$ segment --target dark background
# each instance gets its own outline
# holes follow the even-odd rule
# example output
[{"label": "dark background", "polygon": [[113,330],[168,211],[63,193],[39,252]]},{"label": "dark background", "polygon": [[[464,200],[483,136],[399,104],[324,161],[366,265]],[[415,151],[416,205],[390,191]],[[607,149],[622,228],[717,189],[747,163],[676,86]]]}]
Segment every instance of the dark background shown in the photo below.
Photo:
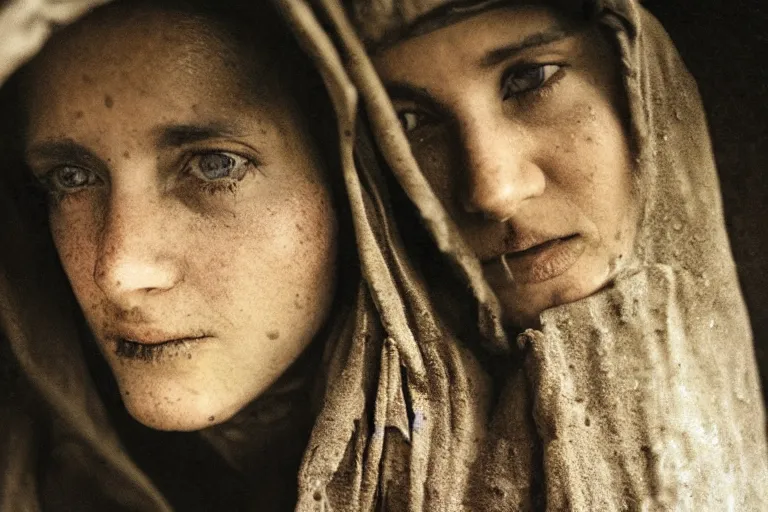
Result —
[{"label": "dark background", "polygon": [[[697,80],[708,116],[721,183],[727,225],[744,295],[750,312],[758,360],[761,371],[764,395],[768,404],[768,2],[764,0],[645,0],[644,5],[659,18],[675,42],[689,69]],[[727,350],[729,340],[723,340],[723,349]]]}]

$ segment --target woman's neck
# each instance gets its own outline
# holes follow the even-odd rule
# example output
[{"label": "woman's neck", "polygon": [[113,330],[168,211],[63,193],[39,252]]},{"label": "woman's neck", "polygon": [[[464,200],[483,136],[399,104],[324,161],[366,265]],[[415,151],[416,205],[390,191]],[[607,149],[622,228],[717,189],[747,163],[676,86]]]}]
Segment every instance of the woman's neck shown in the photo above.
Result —
[{"label": "woman's neck", "polygon": [[[314,343],[267,391],[226,422],[203,430],[199,433],[229,465],[250,480],[250,476],[269,475],[297,470],[312,427],[315,412],[312,401],[312,392],[319,367],[322,347]],[[287,478],[292,484],[296,478]]]}]

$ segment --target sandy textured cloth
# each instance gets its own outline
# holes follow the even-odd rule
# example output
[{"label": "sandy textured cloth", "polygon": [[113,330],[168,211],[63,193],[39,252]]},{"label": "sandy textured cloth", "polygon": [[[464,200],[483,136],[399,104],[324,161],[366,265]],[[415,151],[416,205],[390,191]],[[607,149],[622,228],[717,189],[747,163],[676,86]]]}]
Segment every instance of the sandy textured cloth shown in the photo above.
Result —
[{"label": "sandy textured cloth", "polygon": [[[597,5],[594,11],[614,33],[621,51],[638,155],[638,182],[646,200],[638,245],[641,263],[618,278],[615,286],[584,300],[545,312],[542,330],[523,333],[511,346],[498,321],[498,307],[476,261],[419,172],[390,104],[339,0],[277,0],[277,4],[324,77],[338,115],[342,169],[352,211],[363,276],[348,319],[329,342],[324,363],[324,399],[298,478],[300,511],[441,510],[735,510],[768,510],[764,421],[748,325],[731,260],[705,121],[696,90],[662,28],[633,3],[618,0]],[[74,308],[59,268],[40,254],[40,234],[34,231],[9,173],[0,172],[0,328],[19,367],[13,389],[2,401],[0,510],[40,510],[54,488],[60,509],[77,502],[80,510],[170,510],[170,505],[154,481],[129,457],[99,398],[82,353]],[[428,287],[409,262],[392,219],[383,173],[392,172],[418,209],[437,246],[465,282],[476,307],[477,340],[454,340],[428,301]],[[446,2],[380,3],[371,16],[357,19],[360,27],[383,20],[364,40],[371,42],[385,34],[408,34],[412,23]],[[467,347],[478,345],[509,367],[495,408],[489,412],[490,382]],[[6,77],[35,51],[32,43],[0,62],[0,77]],[[3,5],[2,15],[12,8],[37,9],[38,3],[14,0]],[[5,25],[21,35],[31,25],[17,22]]]},{"label": "sandy textured cloth", "polygon": [[[430,305],[423,284],[406,257],[392,219],[385,186],[363,126],[358,125],[357,95],[338,53],[308,3],[287,0],[278,4],[325,78],[337,114],[342,168],[354,225],[362,275],[357,291],[327,342],[318,393],[324,396],[299,478],[299,510],[372,510],[385,501],[389,510],[434,510],[430,489],[468,488],[469,469],[479,450],[490,400],[489,381],[471,353],[448,334]],[[48,235],[31,213],[16,161],[4,160],[0,174],[0,327],[13,377],[2,403],[0,430],[0,510],[122,510],[163,511],[173,509],[160,484],[148,476],[152,472],[131,457],[97,388],[99,384],[84,352],[77,308],[54,256]],[[70,22],[87,10],[88,2],[39,2],[12,0],[0,10],[0,79],[8,78],[40,48],[54,23]],[[14,127],[3,126],[3,146],[15,144],[10,135]],[[255,502],[250,509],[263,511],[266,504]],[[57,18],[50,13],[56,5],[64,12]],[[460,501],[461,493],[445,497]]]},{"label": "sandy textured cloth", "polygon": [[[494,414],[483,454],[476,465],[469,490],[446,486],[429,494],[436,497],[431,509],[451,509],[461,493],[467,510],[702,510],[768,510],[768,483],[765,424],[750,331],[723,222],[721,201],[706,123],[697,90],[663,28],[633,0],[608,0],[577,5],[607,27],[618,44],[631,117],[631,137],[637,148],[637,184],[643,200],[641,228],[636,241],[637,263],[623,272],[610,287],[586,299],[544,312],[541,330],[528,330],[516,339],[523,354],[521,371],[513,354],[507,381]],[[364,55],[362,41],[375,48],[503,2],[397,1],[351,1],[347,11],[361,36],[357,38],[334,0],[321,2],[338,31],[349,71],[362,97],[380,151],[420,213],[441,252],[457,265],[479,304],[480,334],[493,338],[496,303],[479,275],[479,268],[423,181],[380,83]],[[498,337],[486,345],[503,348],[504,340]]]}]

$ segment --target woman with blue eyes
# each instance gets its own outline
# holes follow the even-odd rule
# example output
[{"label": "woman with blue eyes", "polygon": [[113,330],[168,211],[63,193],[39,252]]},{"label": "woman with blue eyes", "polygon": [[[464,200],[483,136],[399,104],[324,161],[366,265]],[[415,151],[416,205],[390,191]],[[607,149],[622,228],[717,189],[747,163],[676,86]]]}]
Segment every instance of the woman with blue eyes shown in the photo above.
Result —
[{"label": "woman with blue eyes", "polygon": [[[292,509],[296,498],[296,472],[316,413],[310,399],[329,323],[342,314],[337,299],[349,302],[348,292],[337,296],[340,228],[327,161],[309,119],[313,115],[304,99],[314,85],[298,50],[285,47],[291,41],[274,13],[262,8],[255,21],[237,21],[234,8],[209,9],[201,4],[120,2],[100,9],[57,34],[18,76],[24,161],[30,174],[47,196],[47,228],[88,331],[85,345],[98,392],[107,401],[122,440],[154,483],[136,476],[106,492],[125,486],[135,497],[122,499],[141,509],[232,510],[259,505],[259,511]],[[82,462],[83,474],[71,468],[78,457],[61,453],[67,460],[57,475],[56,455],[43,454],[41,504],[52,509],[113,509],[120,504],[88,497],[59,490],[70,479],[84,478],[95,491],[101,482],[95,465]],[[74,347],[58,361],[57,372],[73,368],[78,359]],[[87,411],[78,417],[96,423],[99,416]],[[68,396],[69,407],[78,407],[82,399]],[[93,358],[97,348],[110,370]],[[10,502],[10,510],[26,509],[26,505]],[[354,279],[352,266],[342,274]],[[54,371],[38,379],[56,379]],[[113,448],[112,461],[123,455]]]},{"label": "woman with blue eyes", "polygon": [[[293,0],[266,3],[118,0],[61,29],[34,55],[53,26],[69,23],[94,4],[88,0],[59,3],[16,1],[0,8],[0,53],[0,81],[13,74],[0,90],[0,273],[0,510],[103,511],[373,510],[384,495],[418,509],[428,487],[461,487],[483,432],[488,403],[487,377],[472,354],[445,330],[398,238],[381,176],[353,157],[356,132],[355,93],[311,7]],[[473,406],[455,415],[452,406],[470,395]],[[448,472],[423,471],[447,465],[460,469]]]},{"label": "woman with blue eyes", "polygon": [[[290,72],[264,73],[263,67],[274,65],[254,48],[251,67],[235,74],[228,65],[228,48],[218,41],[220,30],[167,10],[133,13],[128,22],[110,12],[95,15],[62,34],[31,63],[22,80],[26,124],[24,156],[30,171],[49,193],[49,228],[63,267],[96,342],[113,371],[128,412],[143,424],[161,430],[195,430],[226,421],[270,386],[299,356],[323,325],[333,302],[336,278],[337,226],[326,171],[295,99],[282,91]],[[178,30],[165,30],[178,21]]]}]

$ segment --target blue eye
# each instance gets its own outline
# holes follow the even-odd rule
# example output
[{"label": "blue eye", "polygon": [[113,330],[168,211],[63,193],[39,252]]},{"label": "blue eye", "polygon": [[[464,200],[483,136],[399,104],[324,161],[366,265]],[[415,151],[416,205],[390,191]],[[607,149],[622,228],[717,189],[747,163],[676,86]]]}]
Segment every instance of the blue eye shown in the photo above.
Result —
[{"label": "blue eye", "polygon": [[502,78],[501,86],[503,98],[505,100],[511,97],[521,95],[540,88],[556,73],[560,70],[562,66],[551,64],[547,64],[513,68],[507,71]]},{"label": "blue eye", "polygon": [[45,175],[45,181],[49,188],[54,191],[66,193],[72,193],[84,188],[101,184],[102,180],[94,172],[84,168],[75,166],[62,166],[54,169]]},{"label": "blue eye", "polygon": [[192,174],[205,181],[214,181],[230,179],[233,180],[241,180],[252,163],[249,160],[241,156],[227,152],[212,152],[198,155],[192,158],[188,165],[189,172]]}]

